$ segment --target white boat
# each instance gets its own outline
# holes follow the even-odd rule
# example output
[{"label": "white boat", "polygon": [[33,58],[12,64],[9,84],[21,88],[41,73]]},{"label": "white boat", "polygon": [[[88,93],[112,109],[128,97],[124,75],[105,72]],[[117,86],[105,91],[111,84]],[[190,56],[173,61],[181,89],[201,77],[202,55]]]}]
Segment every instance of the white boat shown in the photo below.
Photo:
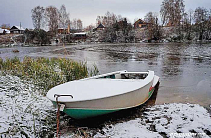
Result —
[{"label": "white boat", "polygon": [[65,106],[63,111],[67,114],[73,118],[77,119],[81,119],[105,114],[117,111],[124,109],[132,108],[140,105],[146,102],[151,96],[154,90],[156,85],[159,81],[159,76],[154,75],[154,71],[142,72],[128,72],[124,70],[96,76],[84,79],[69,82],[56,86],[48,91],[47,96],[53,103],[55,106],[57,103],[57,101],[64,106]]}]

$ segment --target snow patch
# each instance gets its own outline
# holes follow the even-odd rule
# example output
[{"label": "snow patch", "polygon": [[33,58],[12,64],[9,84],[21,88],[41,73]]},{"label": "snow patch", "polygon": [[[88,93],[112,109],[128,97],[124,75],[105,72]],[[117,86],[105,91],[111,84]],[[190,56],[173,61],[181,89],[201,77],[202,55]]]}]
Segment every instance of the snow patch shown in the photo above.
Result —
[{"label": "snow patch", "polygon": [[195,104],[191,104],[171,103],[173,104],[156,105],[152,107],[146,109],[143,114],[142,118],[138,118],[134,120],[131,120],[127,122],[120,123],[113,125],[107,126],[103,128],[103,132],[99,132],[94,136],[97,137],[104,137],[102,136],[111,137],[141,137],[145,138],[150,137],[155,137],[159,138],[164,136],[163,135],[170,137],[171,133],[204,133],[203,137],[207,137],[208,138],[210,136],[211,128],[211,120],[210,115],[207,110],[203,107],[199,105]]},{"label": "snow patch", "polygon": [[47,110],[53,110],[51,102],[45,97],[39,95],[38,88],[37,88],[29,81],[21,81],[20,77],[5,75],[7,76],[0,76],[0,133],[2,137],[23,137],[21,136],[30,137],[37,137],[38,133],[42,131],[45,126],[41,120],[46,119],[47,115]]}]

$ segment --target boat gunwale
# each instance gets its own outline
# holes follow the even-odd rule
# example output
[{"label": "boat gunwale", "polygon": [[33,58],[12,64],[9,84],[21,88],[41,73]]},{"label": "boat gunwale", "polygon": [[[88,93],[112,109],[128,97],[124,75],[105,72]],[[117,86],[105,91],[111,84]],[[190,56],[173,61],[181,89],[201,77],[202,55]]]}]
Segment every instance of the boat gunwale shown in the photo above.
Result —
[{"label": "boat gunwale", "polygon": [[104,74],[99,75],[87,78],[81,79],[81,81],[84,80],[93,79],[97,79],[98,78],[107,76],[117,74],[121,74],[123,72],[127,72],[127,70],[121,70],[123,71],[118,71]]}]

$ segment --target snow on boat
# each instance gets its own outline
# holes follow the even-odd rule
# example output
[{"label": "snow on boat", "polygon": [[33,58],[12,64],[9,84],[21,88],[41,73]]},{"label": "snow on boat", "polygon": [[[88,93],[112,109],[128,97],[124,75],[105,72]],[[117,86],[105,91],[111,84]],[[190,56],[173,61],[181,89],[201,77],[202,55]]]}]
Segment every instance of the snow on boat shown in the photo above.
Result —
[{"label": "snow on boat", "polygon": [[64,112],[73,118],[78,119],[82,119],[101,115],[110,113],[124,109],[132,108],[140,105],[146,102],[151,96],[154,90],[156,85],[159,81],[159,76],[154,75],[154,71],[142,72],[128,72],[124,70],[96,76],[84,79],[68,82],[57,86],[49,90],[47,96],[53,103],[55,105],[57,104],[57,100],[64,108]]}]

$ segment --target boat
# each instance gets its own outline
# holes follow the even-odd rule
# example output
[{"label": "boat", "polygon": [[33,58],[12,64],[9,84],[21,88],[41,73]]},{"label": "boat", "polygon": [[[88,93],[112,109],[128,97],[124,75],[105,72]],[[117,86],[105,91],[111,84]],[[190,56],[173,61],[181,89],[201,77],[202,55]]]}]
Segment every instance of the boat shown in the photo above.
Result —
[{"label": "boat", "polygon": [[59,103],[62,108],[61,110],[71,117],[75,119],[83,119],[93,117],[110,113],[131,108],[136,107],[146,102],[152,95],[156,85],[159,83],[159,76],[154,75],[154,71],[140,72],[129,72],[125,70],[121,71],[118,71],[87,78],[79,80],[72,81],[56,86],[49,90],[47,94],[47,98],[50,99],[55,107]]}]

